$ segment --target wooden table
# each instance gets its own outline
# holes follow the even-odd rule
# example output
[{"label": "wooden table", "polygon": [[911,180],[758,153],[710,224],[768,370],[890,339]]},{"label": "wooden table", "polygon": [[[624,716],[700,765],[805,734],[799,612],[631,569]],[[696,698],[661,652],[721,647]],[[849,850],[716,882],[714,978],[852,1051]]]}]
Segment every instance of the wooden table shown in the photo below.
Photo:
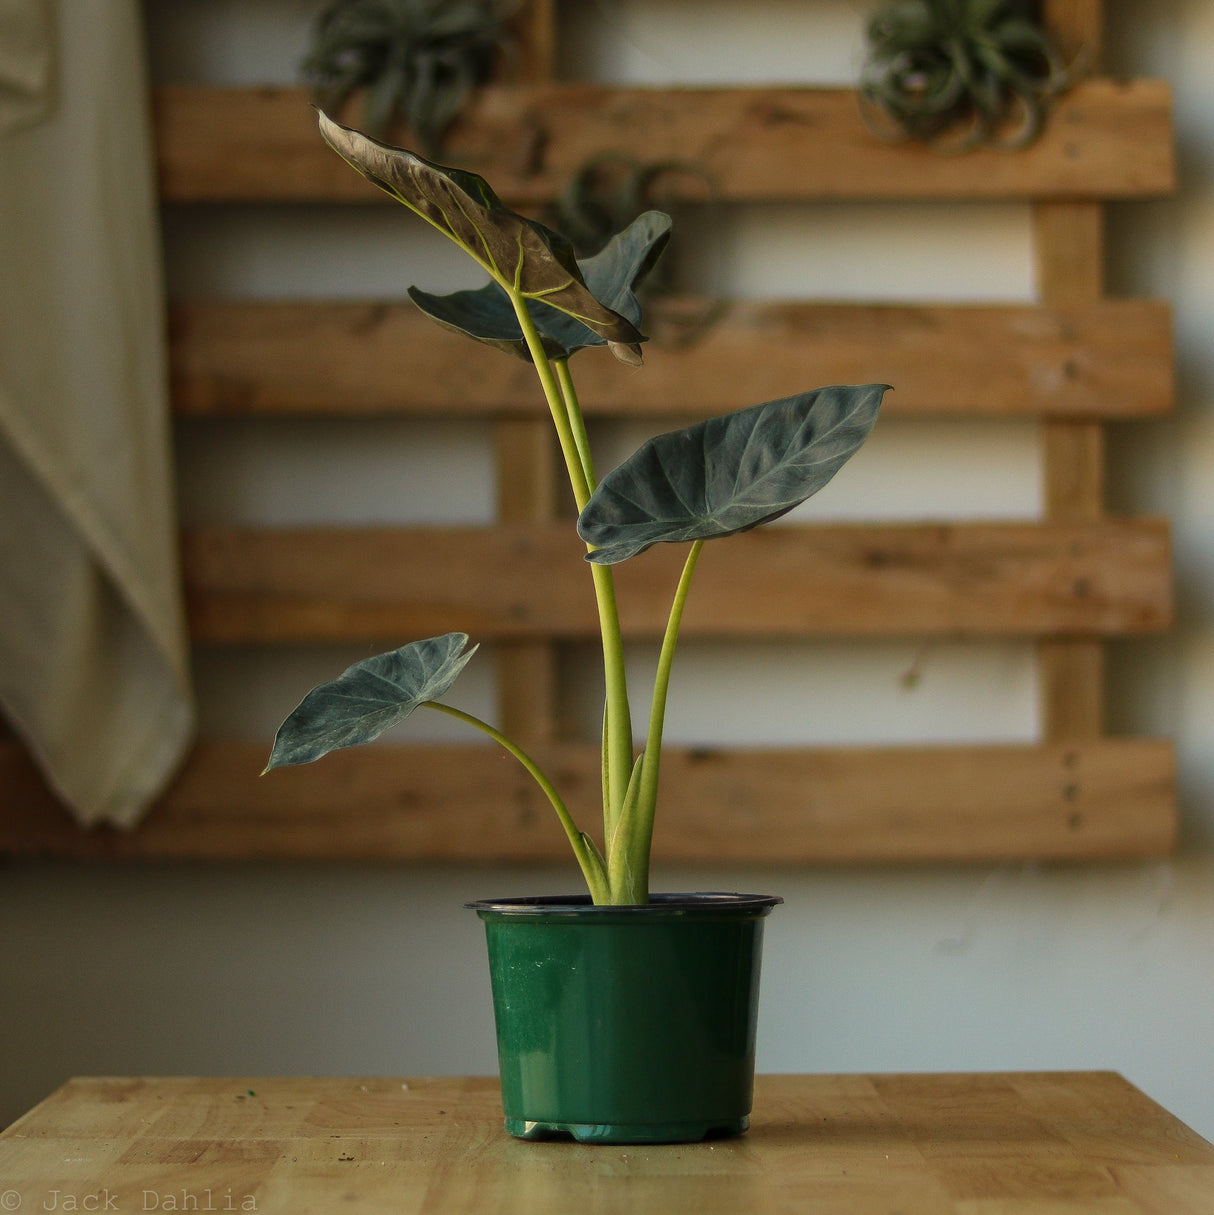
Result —
[{"label": "wooden table", "polygon": [[740,1138],[684,1146],[626,1147],[517,1142],[502,1132],[496,1081],[488,1079],[79,1079],[70,1081],[0,1136],[0,1211],[255,1211],[285,1215],[438,1212],[448,1215],[607,1215],[803,1212],[867,1215],[1210,1215],[1214,1210],[1214,1147],[1113,1073],[1028,1073],[997,1075],[849,1076],[760,1076],[751,1131]]}]

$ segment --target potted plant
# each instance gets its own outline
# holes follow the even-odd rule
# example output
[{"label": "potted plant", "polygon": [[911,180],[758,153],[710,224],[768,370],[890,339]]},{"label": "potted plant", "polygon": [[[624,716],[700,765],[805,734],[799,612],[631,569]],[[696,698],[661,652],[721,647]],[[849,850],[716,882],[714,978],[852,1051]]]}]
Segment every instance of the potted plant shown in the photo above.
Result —
[{"label": "potted plant", "polygon": [[[353,167],[463,248],[491,277],[485,288],[439,297],[411,288],[413,301],[437,322],[532,363],[554,422],[574,496],[601,627],[605,692],[602,738],[602,842],[583,830],[536,761],[495,727],[440,701],[475,651],[463,632],[420,640],[363,661],[310,692],[279,728],[267,769],[315,760],[333,749],[369,742],[422,706],[450,715],[482,731],[523,765],[551,803],[585,879],[588,896],[473,903],[487,926],[507,1130],[526,1138],[565,1132],[583,1140],[670,1142],[745,1129],[750,1108],[761,923],[779,898],[736,894],[652,895],[649,889],[650,849],[658,797],[665,709],[679,626],[704,541],[742,532],[787,513],[824,485],[865,439],[876,419],[885,385],[825,387],[707,420],[651,439],[615,470],[598,480],[568,361],[582,349],[607,346],[625,364],[640,364],[640,308],[632,291],[658,257],[669,235],[669,218],[655,211],[641,215],[594,257],[578,262],[562,236],[506,208],[483,179],[380,142],[320,115],[323,138]],[[661,542],[689,545],[662,642],[643,747],[635,744],[611,567]]]}]

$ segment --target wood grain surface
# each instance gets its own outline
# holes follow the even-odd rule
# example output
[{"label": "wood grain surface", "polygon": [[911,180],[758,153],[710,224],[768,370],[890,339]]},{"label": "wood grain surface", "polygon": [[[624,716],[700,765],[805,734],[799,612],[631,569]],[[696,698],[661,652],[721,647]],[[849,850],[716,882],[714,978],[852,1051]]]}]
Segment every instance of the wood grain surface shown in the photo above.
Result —
[{"label": "wood grain surface", "polygon": [[[1169,625],[1172,613],[1168,531],[1161,520],[1103,520],[1074,524],[1005,523],[776,526],[718,541],[699,567],[681,631],[685,637],[940,636],[1124,635],[1155,632]],[[598,619],[580,542],[570,525],[288,530],[212,528],[188,530],[183,541],[184,579],[192,634],[197,640],[219,642],[414,639],[460,629],[478,640],[596,636]],[[661,636],[684,553],[680,545],[660,545],[615,569],[622,627],[627,636]]]},{"label": "wood grain surface", "polygon": [[[1174,755],[1168,741],[1148,739],[1103,739],[1072,745],[1006,745],[666,750],[654,854],[658,863],[866,863],[1149,857],[1166,855],[1176,843]],[[79,829],[56,803],[27,756],[14,743],[0,747],[0,855],[202,860],[271,858],[556,863],[572,868],[567,843],[546,800],[522,768],[495,746],[387,745],[337,751],[311,766],[280,769],[259,780],[268,743],[201,742],[162,800],[136,830]],[[591,744],[533,747],[533,755],[559,788],[582,828],[592,829],[600,806],[598,750]]]},{"label": "wood grain surface", "polygon": [[[1013,156],[989,148],[961,156],[942,156],[918,144],[884,142],[866,128],[853,90],[794,87],[728,88],[617,88],[579,84],[486,86],[447,136],[441,160],[485,175],[506,203],[522,208],[550,202],[588,159],[610,150],[642,148],[647,162],[692,162],[707,175],[721,201],[860,199],[1016,199],[1084,197],[1152,197],[1170,191],[1175,180],[1170,91],[1163,82],[1089,80],[1060,96],[1041,138]],[[278,201],[388,202],[388,198],[357,175],[322,143],[304,90],[278,87],[163,86],[154,92],[154,117],[161,195],[167,202]],[[401,130],[390,141],[409,143],[409,133]]]},{"label": "wood grain surface", "polygon": [[812,1212],[823,1215],[1208,1215],[1214,1207],[1214,1147],[1113,1072],[996,1074],[758,1076],[751,1130],[744,1136],[691,1145],[604,1146],[514,1141],[502,1131],[497,1083],[494,1079],[300,1078],[77,1079],[69,1082],[0,1136],[0,1185],[6,1210],[254,1210],[266,1215],[565,1215],[582,1211],[605,1215],[767,1215]]},{"label": "wood grain surface", "polygon": [[[1174,395],[1170,311],[1164,302],[1101,299],[1072,307],[993,305],[903,305],[733,302],[692,348],[663,346],[660,335],[646,347],[644,372],[629,372],[600,350],[580,355],[576,365],[579,399],[587,416],[703,418],[828,383],[888,383],[895,386],[882,405],[885,416],[1026,416],[1107,419],[1158,415],[1170,411]],[[417,414],[447,417],[514,415],[548,419],[530,366],[438,328],[407,301],[178,301],[170,312],[170,350],[173,405],[178,414],[200,416]]]}]

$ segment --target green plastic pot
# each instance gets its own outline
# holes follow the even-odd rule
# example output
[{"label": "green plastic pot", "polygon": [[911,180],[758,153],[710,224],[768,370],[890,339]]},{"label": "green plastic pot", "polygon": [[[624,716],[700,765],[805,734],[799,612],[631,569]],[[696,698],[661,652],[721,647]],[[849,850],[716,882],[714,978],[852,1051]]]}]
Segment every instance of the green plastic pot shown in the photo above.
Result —
[{"label": "green plastic pot", "polygon": [[746,1131],[751,1107],[763,920],[782,898],[739,894],[654,895],[644,906],[594,906],[583,896],[488,900],[469,904],[485,922],[496,1024],[505,1126],[509,1134],[528,1139],[570,1136],[582,1142],[631,1143],[685,1142]]}]

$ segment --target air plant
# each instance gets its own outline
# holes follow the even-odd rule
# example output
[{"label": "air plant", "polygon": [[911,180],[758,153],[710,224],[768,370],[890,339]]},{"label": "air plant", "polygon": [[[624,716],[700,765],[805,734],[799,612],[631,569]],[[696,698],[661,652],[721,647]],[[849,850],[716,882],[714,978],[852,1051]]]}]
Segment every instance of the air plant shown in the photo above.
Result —
[{"label": "air plant", "polygon": [[1067,65],[1034,17],[1029,0],[896,0],[873,19],[868,29],[870,52],[861,75],[860,94],[863,111],[872,128],[885,137],[914,139],[958,152],[982,145],[1016,149],[1031,143],[1042,130],[1051,100],[1071,85],[1078,73],[1078,64]]},{"label": "air plant", "polygon": [[[602,738],[602,844],[580,828],[555,786],[532,757],[494,726],[440,700],[474,653],[464,632],[416,641],[359,663],[309,693],[278,730],[267,768],[315,761],[331,750],[371,741],[421,707],[447,714],[485,733],[523,766],[551,802],[596,904],[641,905],[649,901],[650,850],[658,796],[666,702],[680,624],[697,562],[705,541],[744,532],[787,513],[827,483],[864,440],[875,422],[886,385],[831,386],[760,404],[652,438],[599,481],[568,361],[583,349],[606,346],[628,366],[641,363],[641,310],[634,289],[651,269],[669,237],[670,218],[653,210],[638,217],[594,256],[578,261],[566,237],[505,208],[484,179],[382,143],[320,115],[322,136],[351,166],[462,248],[491,278],[484,287],[441,296],[410,289],[413,301],[436,322],[532,364],[555,426],[574,497],[600,623],[605,692]],[[672,602],[656,669],[644,746],[636,750],[612,567],[660,543],[688,544],[687,557]]]},{"label": "air plant", "polygon": [[427,150],[434,150],[476,86],[489,80],[499,53],[508,45],[506,21],[515,6],[499,0],[334,0],[317,16],[310,51],[301,68],[318,108],[336,112],[356,90],[363,90],[362,125],[371,133],[381,138],[396,119],[403,120]]},{"label": "air plant", "polygon": [[[552,223],[568,237],[578,257],[589,257],[601,251],[611,239],[641,215],[656,208],[671,212],[676,194],[684,198],[693,192],[702,197],[702,207],[710,212],[719,211],[716,188],[708,172],[694,163],[672,160],[645,162],[616,151],[590,157],[572,176],[552,208]],[[725,311],[725,302],[717,293],[704,300],[678,299],[670,251],[637,287],[637,294],[656,327],[658,341],[667,346],[687,347],[702,337]],[[703,260],[703,249],[696,253]]]}]

